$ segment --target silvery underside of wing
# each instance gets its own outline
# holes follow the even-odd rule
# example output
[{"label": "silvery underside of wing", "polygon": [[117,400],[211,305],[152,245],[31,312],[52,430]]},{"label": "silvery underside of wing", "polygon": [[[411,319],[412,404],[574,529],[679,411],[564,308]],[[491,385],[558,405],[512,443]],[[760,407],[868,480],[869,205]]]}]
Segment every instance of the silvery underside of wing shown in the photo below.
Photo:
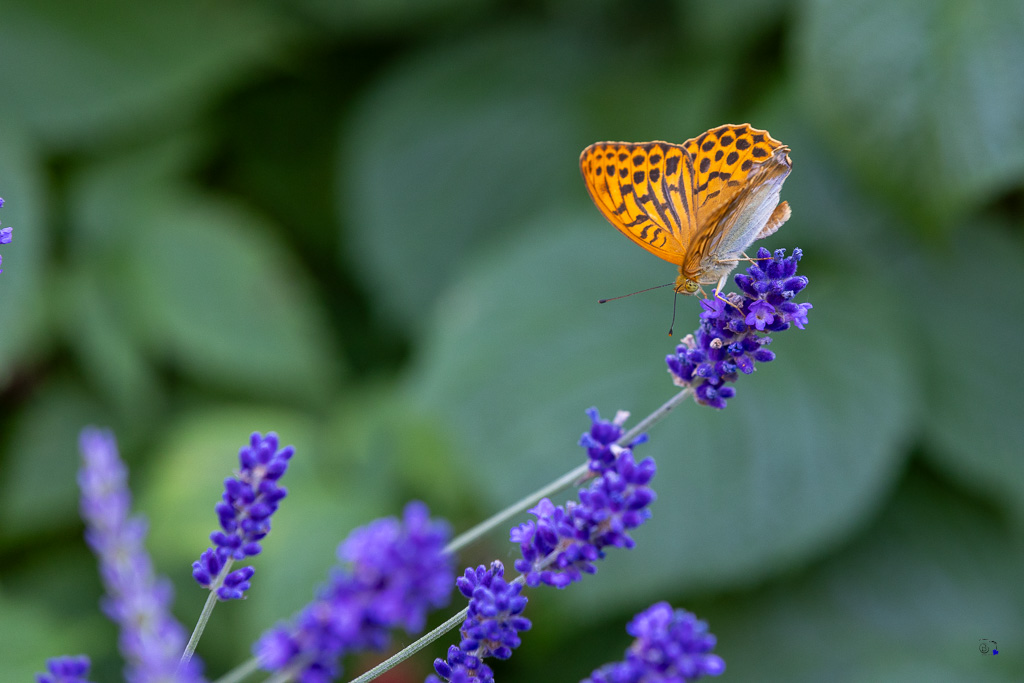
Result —
[{"label": "silvery underside of wing", "polygon": [[[712,232],[708,237],[708,245],[701,257],[699,271],[716,271],[715,266],[724,262],[733,262],[749,248],[765,227],[779,203],[782,185],[790,171],[789,165],[777,163],[771,160],[751,174],[749,180],[724,207],[720,217],[701,228]],[[704,284],[717,281],[712,272],[708,272]]]}]

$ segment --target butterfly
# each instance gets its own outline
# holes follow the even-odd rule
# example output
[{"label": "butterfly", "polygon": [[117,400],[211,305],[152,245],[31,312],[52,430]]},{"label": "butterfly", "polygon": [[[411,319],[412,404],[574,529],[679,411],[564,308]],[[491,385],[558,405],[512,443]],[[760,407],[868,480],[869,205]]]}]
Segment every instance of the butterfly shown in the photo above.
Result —
[{"label": "butterfly", "polygon": [[728,276],[754,240],[772,235],[792,215],[788,202],[779,201],[782,184],[791,171],[790,149],[762,130],[744,124],[719,126],[681,144],[656,141],[639,143],[599,142],[588,146],[580,155],[580,167],[588,191],[596,206],[614,227],[651,253],[678,266],[679,272],[673,287],[677,293],[692,295],[703,291],[702,285],[717,284],[714,295],[718,296]]}]

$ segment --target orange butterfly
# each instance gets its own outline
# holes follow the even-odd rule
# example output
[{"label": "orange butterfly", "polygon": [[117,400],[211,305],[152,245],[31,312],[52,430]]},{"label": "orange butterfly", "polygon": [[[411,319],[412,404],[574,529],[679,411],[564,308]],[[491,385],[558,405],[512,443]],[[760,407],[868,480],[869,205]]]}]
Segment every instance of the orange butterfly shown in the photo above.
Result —
[{"label": "orange butterfly", "polygon": [[686,294],[704,293],[701,285],[717,284],[714,294],[719,295],[727,277],[754,240],[773,234],[792,215],[787,201],[779,202],[781,188],[792,167],[788,147],[773,139],[767,132],[745,124],[719,126],[679,145],[660,141],[640,143],[598,142],[582,151],[579,165],[592,200],[610,223],[632,240],[655,255],[680,267],[674,286],[676,292]]}]

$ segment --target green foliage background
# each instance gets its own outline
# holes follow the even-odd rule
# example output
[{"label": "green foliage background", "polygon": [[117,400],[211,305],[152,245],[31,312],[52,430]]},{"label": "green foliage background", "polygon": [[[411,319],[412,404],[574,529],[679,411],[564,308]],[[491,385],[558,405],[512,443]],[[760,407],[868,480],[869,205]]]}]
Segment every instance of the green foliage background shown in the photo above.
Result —
[{"label": "green foliage background", "polygon": [[[215,522],[213,504],[249,432],[274,430],[298,448],[285,501],[245,602],[220,606],[199,650],[214,677],[245,658],[257,634],[306,603],[347,531],[419,497],[462,529],[578,464],[587,406],[644,416],[674,392],[663,366],[671,298],[664,290],[598,308],[596,299],[669,281],[674,270],[622,238],[590,204],[577,171],[578,151],[595,140],[683,140],[718,124],[749,121],[791,146],[794,169],[784,189],[794,217],[766,246],[803,247],[813,309],[808,330],[777,335],[778,360],[737,384],[738,395],[723,413],[687,404],[656,428],[640,453],[658,459],[657,502],[633,552],[612,551],[596,575],[568,591],[532,590],[528,615],[536,624],[512,659],[495,667],[500,681],[577,681],[624,650],[628,617],[661,598],[709,620],[732,681],[1012,681],[1024,679],[1024,353],[1024,75],[1024,5],[1017,0],[662,0],[655,2],[564,0],[390,0],[138,3],[130,0],[0,2],[0,221],[16,228],[0,274],[0,654],[5,680],[25,680],[55,654],[87,652],[101,681],[119,677],[114,630],[96,610],[101,588],[76,515],[76,432],[87,423],[110,425],[119,437],[156,563],[177,585],[176,614],[190,625],[204,597],[188,574]],[[503,531],[463,552],[460,566],[515,558]],[[448,645],[438,643],[389,680],[420,681]],[[696,327],[697,301],[685,300],[679,331]],[[999,641],[999,657],[979,655],[979,638]],[[376,656],[346,663],[354,675]]]}]

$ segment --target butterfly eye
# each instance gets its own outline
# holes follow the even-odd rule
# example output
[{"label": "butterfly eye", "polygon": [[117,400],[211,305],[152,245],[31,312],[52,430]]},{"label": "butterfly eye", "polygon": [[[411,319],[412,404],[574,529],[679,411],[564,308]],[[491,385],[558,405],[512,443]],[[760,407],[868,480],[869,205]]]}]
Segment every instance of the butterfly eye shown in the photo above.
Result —
[{"label": "butterfly eye", "polygon": [[699,289],[699,285],[696,281],[692,280],[687,280],[684,285],[684,289],[687,294],[693,294]]}]

